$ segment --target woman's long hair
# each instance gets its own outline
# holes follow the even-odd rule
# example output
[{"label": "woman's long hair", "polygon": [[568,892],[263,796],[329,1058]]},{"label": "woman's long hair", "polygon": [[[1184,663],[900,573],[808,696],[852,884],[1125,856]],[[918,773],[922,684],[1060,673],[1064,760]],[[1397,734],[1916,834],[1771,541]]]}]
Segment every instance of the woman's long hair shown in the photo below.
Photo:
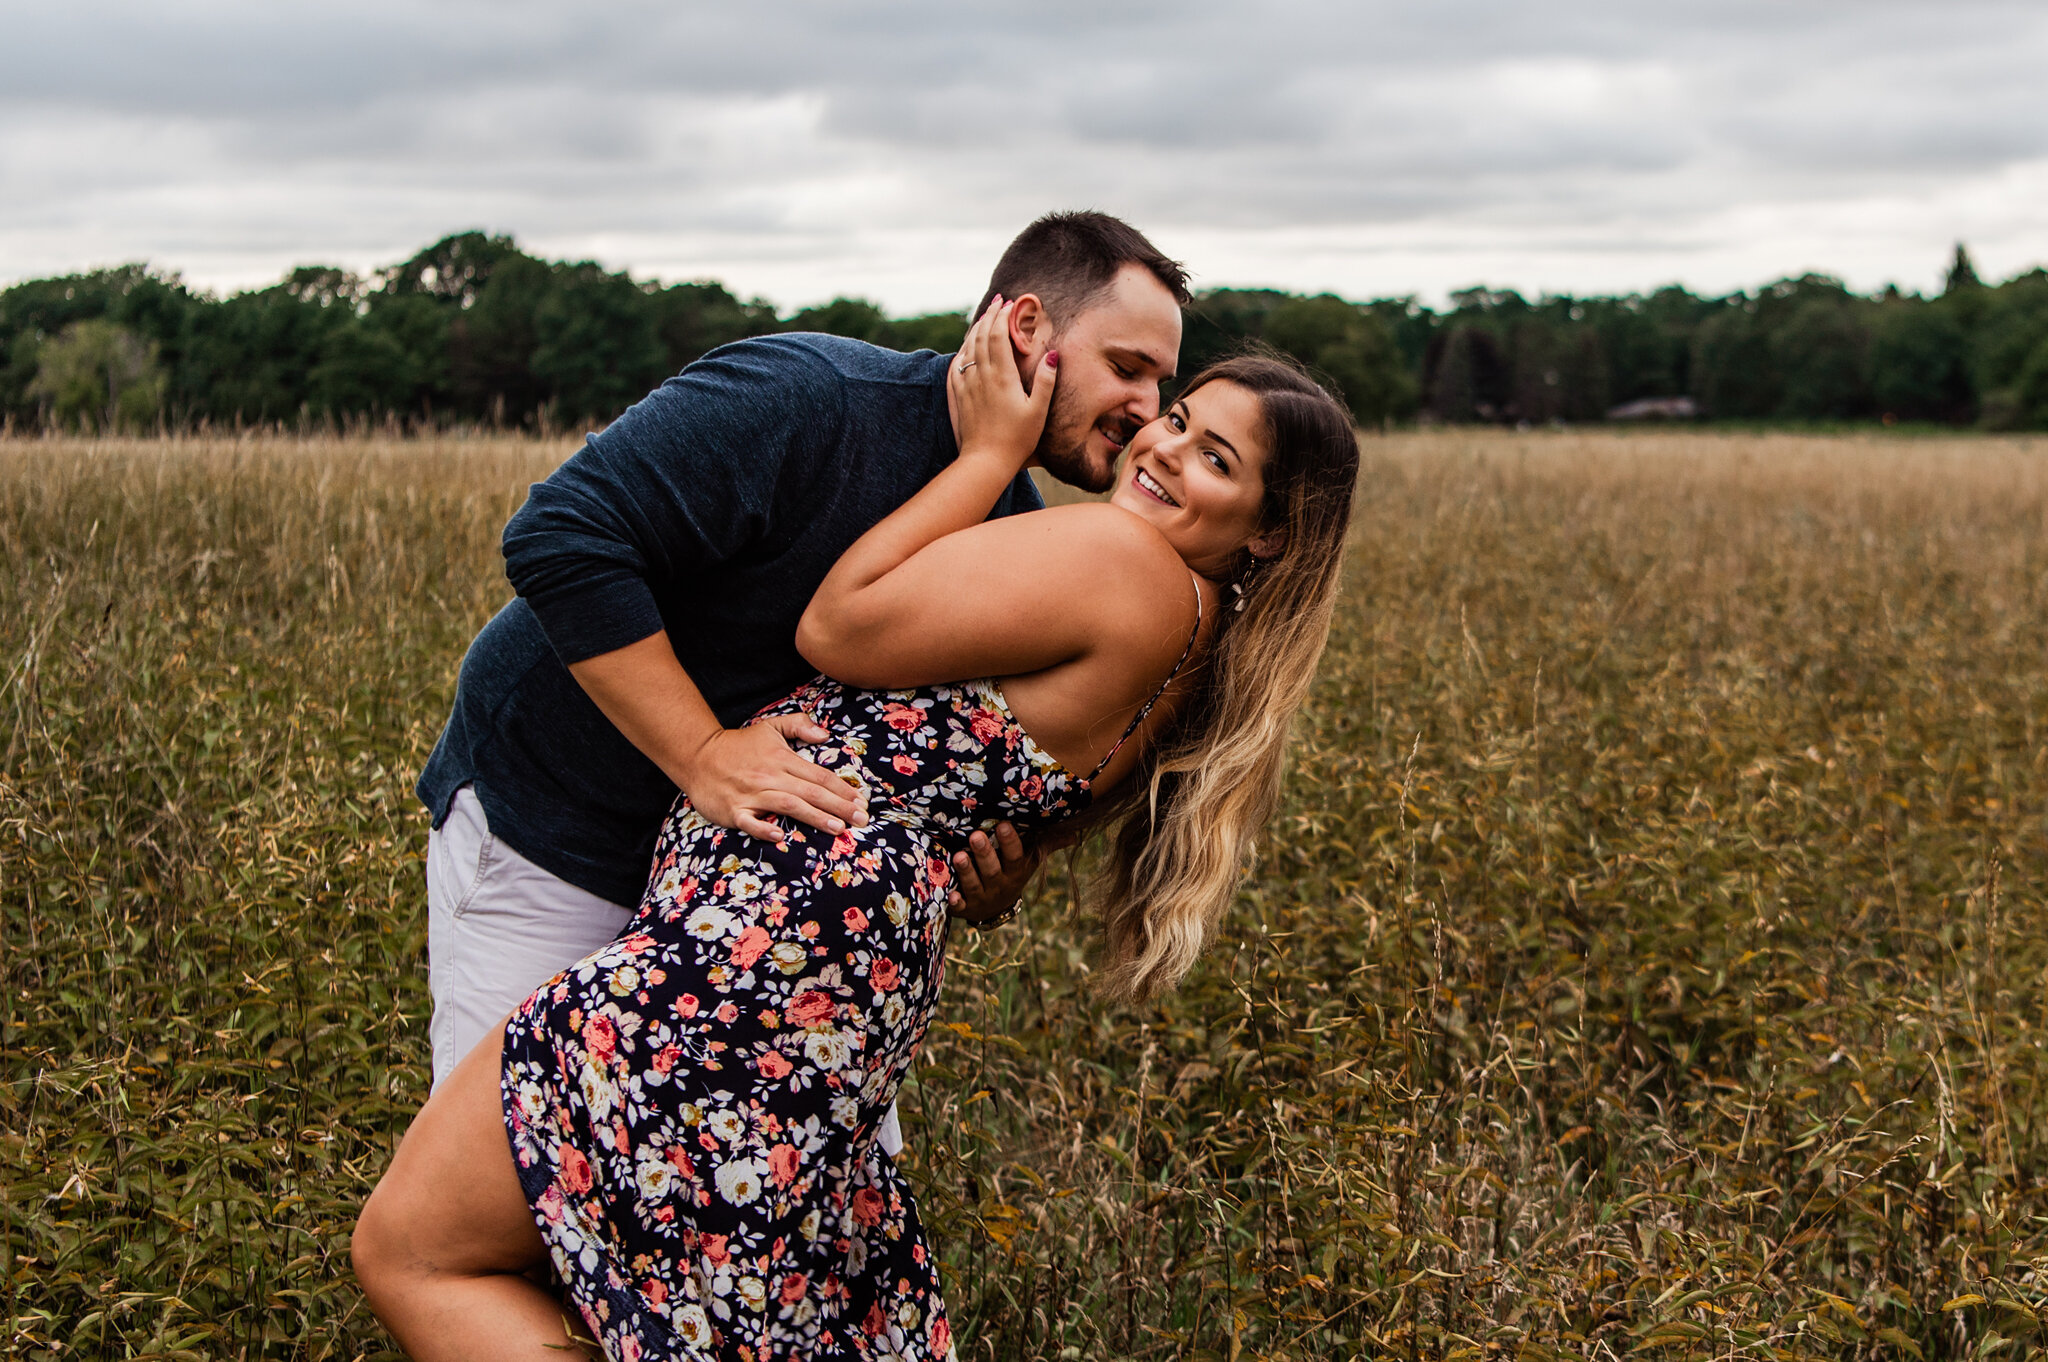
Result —
[{"label": "woman's long hair", "polygon": [[1307,695],[1329,628],[1361,454],[1349,413],[1301,369],[1275,356],[1246,354],[1202,369],[1185,391],[1227,380],[1258,398],[1267,436],[1262,534],[1280,533],[1283,544],[1273,559],[1256,562],[1245,552],[1237,576],[1244,608],[1230,589],[1196,691],[1107,814],[1124,816],[1094,894],[1106,941],[1098,987],[1111,996],[1140,1000],[1176,986],[1221,922],[1248,865],[1254,842],[1277,802],[1290,723]]}]

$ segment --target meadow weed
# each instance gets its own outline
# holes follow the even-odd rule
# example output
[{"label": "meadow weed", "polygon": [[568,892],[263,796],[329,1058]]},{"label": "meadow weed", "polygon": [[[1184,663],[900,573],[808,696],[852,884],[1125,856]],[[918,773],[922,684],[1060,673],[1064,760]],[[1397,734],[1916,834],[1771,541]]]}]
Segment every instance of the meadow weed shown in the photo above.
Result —
[{"label": "meadow weed", "polygon": [[[945,1005],[903,1101],[910,1169],[945,1273],[962,1358],[2026,1357],[2048,1349],[2048,927],[2048,441],[1752,434],[1439,431],[1371,438],[1339,622],[1300,736],[1288,797],[1220,944],[1178,995],[1148,1007],[1107,1006],[1088,992],[1087,854],[1046,874],[1017,927],[954,938]],[[445,716],[462,647],[507,594],[494,547],[505,518],[570,443],[451,437],[0,441],[0,1271],[2,1350],[26,1358],[353,1358],[391,1355],[348,1275],[349,1226],[427,1084],[423,818],[409,787]]]}]

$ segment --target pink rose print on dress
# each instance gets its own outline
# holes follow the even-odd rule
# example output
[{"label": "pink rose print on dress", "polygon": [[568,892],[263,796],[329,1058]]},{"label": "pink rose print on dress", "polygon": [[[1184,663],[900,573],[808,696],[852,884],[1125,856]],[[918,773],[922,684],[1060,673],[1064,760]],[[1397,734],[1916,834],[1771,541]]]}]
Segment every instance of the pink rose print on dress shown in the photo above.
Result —
[{"label": "pink rose print on dress", "polygon": [[832,1000],[822,992],[815,990],[807,990],[796,997],[786,1010],[785,1015],[792,1024],[808,1027],[831,1020],[835,1010]]},{"label": "pink rose print on dress", "polygon": [[976,708],[969,713],[968,720],[969,731],[976,741],[985,745],[989,743],[1002,733],[1004,725],[1003,718],[990,709],[984,708]]},{"label": "pink rose print on dress", "polygon": [[731,946],[731,959],[742,969],[750,969],[760,956],[770,948],[772,939],[767,931],[757,924],[748,927]]}]

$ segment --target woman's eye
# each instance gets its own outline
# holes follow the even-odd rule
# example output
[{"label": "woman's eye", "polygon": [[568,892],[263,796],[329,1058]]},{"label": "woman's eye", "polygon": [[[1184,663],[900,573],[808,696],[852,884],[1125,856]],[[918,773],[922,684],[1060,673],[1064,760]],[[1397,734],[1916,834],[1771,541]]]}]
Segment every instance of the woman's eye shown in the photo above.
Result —
[{"label": "woman's eye", "polygon": [[1205,455],[1219,473],[1228,474],[1228,466],[1223,456],[1214,451],[1204,451]]},{"label": "woman's eye", "polygon": [[1167,423],[1176,433],[1184,431],[1186,427],[1184,420],[1178,412],[1170,412],[1167,417]]}]

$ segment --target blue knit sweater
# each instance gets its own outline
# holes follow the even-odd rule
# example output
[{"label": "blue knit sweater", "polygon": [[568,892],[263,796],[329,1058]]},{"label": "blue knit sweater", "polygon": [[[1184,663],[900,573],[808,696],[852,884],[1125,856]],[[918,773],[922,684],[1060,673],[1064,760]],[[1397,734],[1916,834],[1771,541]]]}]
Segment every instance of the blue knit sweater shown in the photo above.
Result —
[{"label": "blue knit sweater", "polygon": [[[506,526],[502,548],[515,597],[480,631],[463,660],[453,712],[416,787],[438,827],[459,787],[472,783],[495,836],[540,867],[607,900],[633,907],[642,895],[658,830],[678,792],[674,784],[608,722],[566,668],[665,630],[679,659],[722,721],[733,726],[815,674],[794,648],[795,626],[817,586],[844,550],[958,456],[943,389],[949,356],[898,353],[830,335],[784,334],[740,342],[712,352],[641,400],[540,484]],[[1027,475],[1020,475],[992,514],[1005,515],[1043,506]]]}]

